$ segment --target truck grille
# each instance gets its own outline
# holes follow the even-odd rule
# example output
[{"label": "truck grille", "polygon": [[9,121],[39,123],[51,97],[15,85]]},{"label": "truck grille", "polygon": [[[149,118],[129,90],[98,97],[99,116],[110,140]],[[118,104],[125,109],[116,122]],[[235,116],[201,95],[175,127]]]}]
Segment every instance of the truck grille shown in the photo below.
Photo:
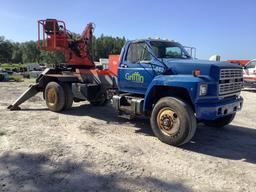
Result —
[{"label": "truck grille", "polygon": [[243,73],[242,69],[221,69],[220,73],[219,88],[219,94],[220,96],[231,95],[241,91],[241,90],[243,83]]}]

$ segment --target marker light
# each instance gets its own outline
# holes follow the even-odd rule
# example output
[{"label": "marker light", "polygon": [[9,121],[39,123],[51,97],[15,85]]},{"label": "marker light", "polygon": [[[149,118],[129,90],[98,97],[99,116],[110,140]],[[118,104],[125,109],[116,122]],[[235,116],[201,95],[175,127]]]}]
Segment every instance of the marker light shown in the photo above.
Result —
[{"label": "marker light", "polygon": [[200,76],[200,71],[201,70],[197,69],[192,71],[192,75],[196,77]]}]

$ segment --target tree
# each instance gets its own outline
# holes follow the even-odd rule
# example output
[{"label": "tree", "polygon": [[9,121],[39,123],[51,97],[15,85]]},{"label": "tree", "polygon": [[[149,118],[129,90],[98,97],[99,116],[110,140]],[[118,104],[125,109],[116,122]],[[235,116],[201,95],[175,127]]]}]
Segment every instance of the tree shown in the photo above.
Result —
[{"label": "tree", "polygon": [[[40,63],[40,62],[48,64],[56,64],[65,62],[63,53],[59,52],[48,52],[42,51],[37,48],[37,41],[30,41],[22,43],[15,43],[5,39],[6,37],[0,36],[0,63]],[[121,49],[125,42],[125,38],[113,37],[109,36],[105,36],[102,34],[99,38],[93,36],[92,40],[92,44],[90,46],[90,53],[94,61],[100,60],[98,58],[108,58],[108,54],[120,54]],[[79,35],[75,33],[72,33],[72,37],[74,40],[79,38]]]},{"label": "tree", "polygon": [[12,56],[11,60],[12,60],[13,63],[23,63],[22,60],[22,50],[20,46],[21,46],[20,43],[13,43]]},{"label": "tree", "polygon": [[125,42],[126,41],[124,37],[122,38],[117,37],[105,36],[102,34],[99,38],[93,37],[93,50],[94,58],[95,60],[99,60],[99,58],[108,58],[108,55],[113,54],[120,54],[122,48]]},{"label": "tree", "polygon": [[11,62],[12,52],[12,47],[13,49],[12,43],[8,40],[6,40],[4,36],[0,36],[0,63],[9,63]]},{"label": "tree", "polygon": [[39,63],[40,61],[40,50],[38,50],[37,46],[37,42],[33,41],[29,41],[29,42],[22,43],[21,47],[22,51],[22,59],[23,63],[28,63],[30,62],[35,63],[35,62]]},{"label": "tree", "polygon": [[62,52],[52,52],[42,51],[40,55],[40,60],[42,63],[46,63],[49,67],[54,67],[52,66],[58,64],[63,63],[65,62],[64,55]]}]

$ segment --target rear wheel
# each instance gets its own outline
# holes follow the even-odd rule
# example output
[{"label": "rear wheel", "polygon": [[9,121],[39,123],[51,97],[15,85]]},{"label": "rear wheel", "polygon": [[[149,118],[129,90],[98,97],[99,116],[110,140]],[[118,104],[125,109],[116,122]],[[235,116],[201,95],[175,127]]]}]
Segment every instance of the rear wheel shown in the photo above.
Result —
[{"label": "rear wheel", "polygon": [[190,106],[184,102],[176,98],[170,97],[164,97],[158,101],[154,108],[152,112],[150,121],[152,129],[155,135],[163,142],[171,145],[178,146],[186,143],[192,139],[196,130],[196,120],[193,112]]},{"label": "rear wheel", "polygon": [[64,90],[62,86],[56,82],[49,82],[46,87],[44,92],[46,104],[49,109],[50,110],[55,112],[59,112],[59,111],[63,110],[65,103],[65,95]]},{"label": "rear wheel", "polygon": [[236,114],[234,114],[236,113],[232,114],[222,117],[218,118],[214,120],[207,120],[203,121],[204,124],[211,127],[223,127],[231,123],[233,120]]},{"label": "rear wheel", "polygon": [[67,84],[64,84],[62,85],[64,90],[65,96],[65,102],[64,109],[68,109],[67,110],[71,108],[73,103],[73,99],[74,101],[72,90],[71,85]]}]

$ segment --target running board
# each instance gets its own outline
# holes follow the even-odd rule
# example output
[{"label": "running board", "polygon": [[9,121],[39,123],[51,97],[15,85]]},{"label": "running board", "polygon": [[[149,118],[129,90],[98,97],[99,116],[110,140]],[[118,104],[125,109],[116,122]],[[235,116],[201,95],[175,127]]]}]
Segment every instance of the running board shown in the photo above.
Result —
[{"label": "running board", "polygon": [[23,103],[29,99],[34,96],[39,92],[38,85],[39,84],[34,84],[36,85],[31,85],[16,101],[12,104],[8,106],[8,109],[11,110],[20,110],[20,109],[19,105]]}]

